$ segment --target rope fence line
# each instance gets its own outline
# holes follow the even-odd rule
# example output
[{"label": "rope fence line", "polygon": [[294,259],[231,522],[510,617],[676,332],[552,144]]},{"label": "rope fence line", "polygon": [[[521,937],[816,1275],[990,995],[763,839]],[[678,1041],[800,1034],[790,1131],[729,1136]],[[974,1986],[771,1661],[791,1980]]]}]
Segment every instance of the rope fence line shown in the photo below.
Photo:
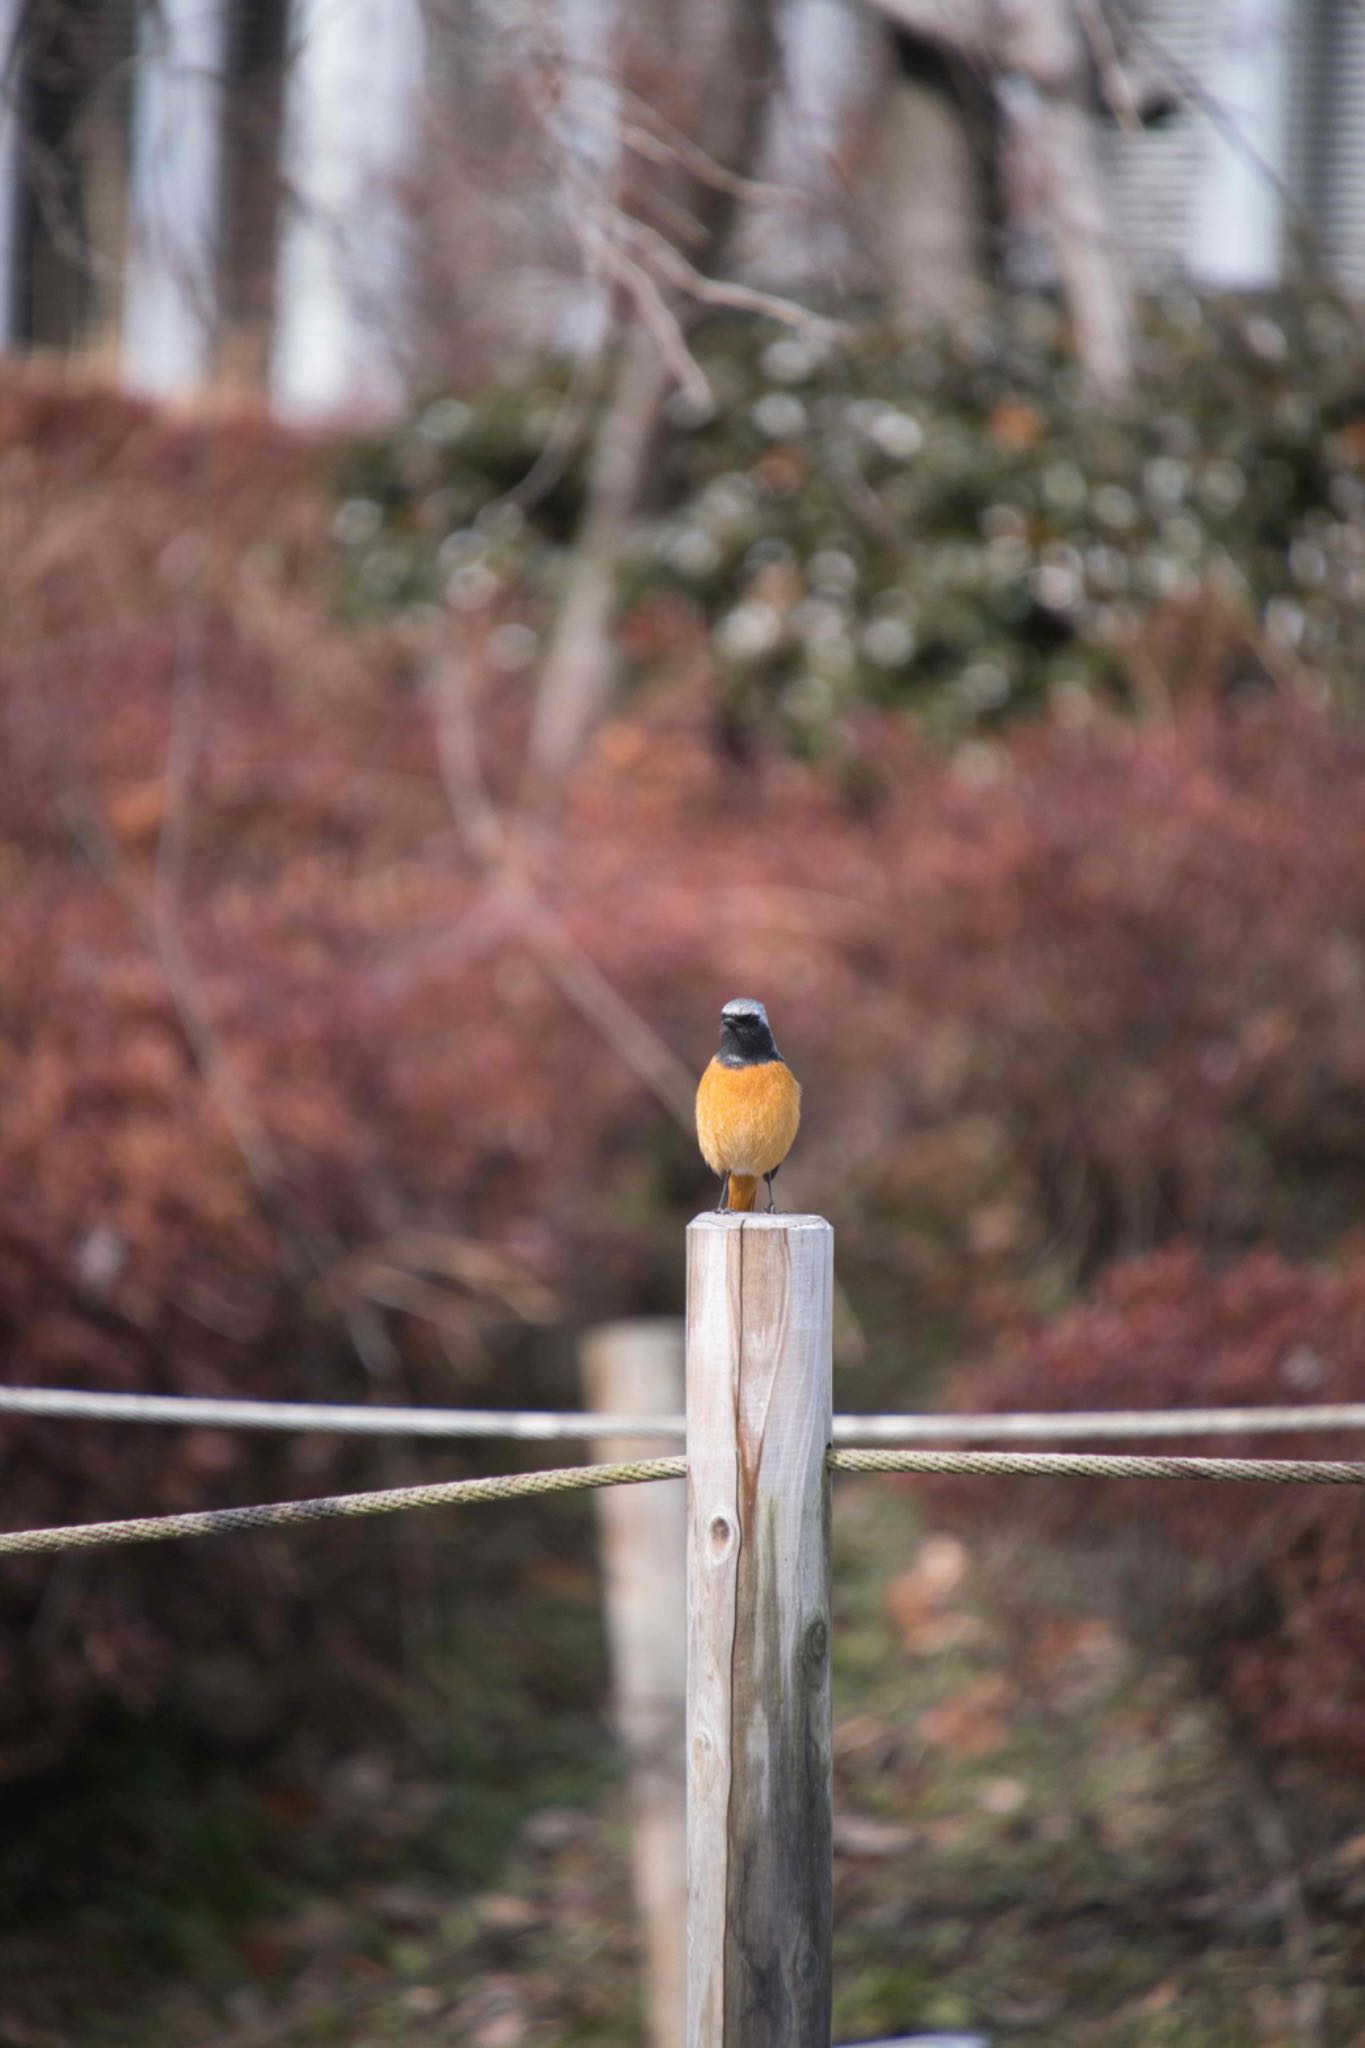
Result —
[{"label": "rope fence line", "polygon": [[[591,1464],[536,1472],[164,1516],[17,1531],[0,1531],[0,1557],[108,1549],[151,1542],[454,1506],[686,1477],[687,1459],[677,1456],[643,1461]],[[1365,1463],[999,1451],[830,1450],[827,1462],[832,1471],[867,1473],[907,1472],[996,1476],[1169,1479],[1290,1484],[1365,1485]]]},{"label": "rope fence line", "polygon": [[[0,1412],[51,1418],[74,1418],[163,1425],[445,1438],[581,1441],[605,1436],[681,1441],[686,1427],[682,1415],[637,1416],[591,1412],[476,1410],[89,1392],[72,1389],[0,1387]],[[1083,1411],[959,1415],[945,1414],[835,1415],[834,1442],[848,1445],[960,1441],[1136,1439],[1145,1437],[1310,1432],[1365,1428],[1365,1403],[1140,1411]]]},{"label": "rope fence line", "polygon": [[997,1476],[1170,1479],[1290,1484],[1365,1485],[1365,1463],[1324,1461],[1150,1456],[1059,1452],[831,1450],[828,1461],[832,1470],[850,1472],[908,1472]]},{"label": "rope fence line", "polygon": [[0,1557],[91,1550],[347,1518],[376,1516],[412,1509],[431,1509],[685,1477],[686,1459],[674,1458],[563,1468],[536,1472],[164,1516],[0,1533]]},{"label": "rope fence line", "polygon": [[1108,1438],[1120,1440],[1162,1436],[1262,1434],[1365,1429],[1365,1403],[1165,1410],[1028,1412],[994,1414],[835,1416],[834,1441],[848,1443],[893,1443],[958,1438],[964,1441],[1050,1439],[1068,1441]]},{"label": "rope fence line", "polygon": [[444,1409],[360,1404],[342,1405],[281,1401],[90,1392],[66,1389],[0,1387],[0,1412],[52,1418],[78,1418],[164,1425],[226,1427],[252,1430],[325,1431],[349,1434],[446,1438],[507,1438],[525,1440],[580,1440],[601,1435],[681,1440],[685,1430],[682,1416],[642,1417],[576,1412]]}]

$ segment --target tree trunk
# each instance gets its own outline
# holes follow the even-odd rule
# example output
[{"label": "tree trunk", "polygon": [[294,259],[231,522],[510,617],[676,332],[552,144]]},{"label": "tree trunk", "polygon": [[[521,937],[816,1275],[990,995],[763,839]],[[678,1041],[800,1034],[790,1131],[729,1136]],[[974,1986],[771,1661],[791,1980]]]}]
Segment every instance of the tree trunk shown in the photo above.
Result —
[{"label": "tree trunk", "polygon": [[982,124],[950,62],[906,36],[896,36],[896,75],[889,81],[879,109],[872,154],[867,231],[887,277],[899,317],[907,323],[955,319],[979,307],[987,295],[990,270]]},{"label": "tree trunk", "polygon": [[616,694],[620,664],[613,634],[617,568],[627,531],[642,497],[670,375],[654,337],[637,317],[630,325],[610,402],[596,438],[588,480],[586,509],[575,547],[570,576],[541,673],[530,747],[532,781],[543,783],[563,774]]},{"label": "tree trunk", "polygon": [[1007,168],[1007,201],[1017,217],[1032,218],[1050,240],[1082,367],[1095,394],[1113,400],[1126,394],[1132,373],[1131,303],[1122,257],[1111,220],[1097,140],[1091,58],[1073,0],[918,0],[872,0],[877,12],[959,64],[992,82],[1006,131],[1002,155]]},{"label": "tree trunk", "polygon": [[1129,390],[1132,373],[1132,321],[1129,285],[1109,210],[1096,132],[1090,64],[1085,38],[1072,0],[1001,0],[998,16],[1002,111],[1011,131],[1007,160],[1024,167],[1053,249],[1061,289],[1071,317],[1077,353],[1093,392],[1107,400],[1119,399]]},{"label": "tree trunk", "polygon": [[[703,271],[725,243],[737,209],[737,184],[756,159],[775,57],[774,0],[656,0],[652,7],[635,2],[622,15],[622,126],[650,133],[648,154],[623,147],[618,187],[611,199],[622,219],[677,244],[680,215],[689,223],[679,253]],[[568,768],[616,693],[620,667],[612,633],[617,563],[647,482],[672,376],[651,326],[623,288],[619,302],[631,306],[617,375],[590,466],[586,501],[566,593],[541,672],[528,761],[528,784],[534,796]],[[628,259],[650,275],[667,316],[685,317],[685,298],[650,269],[647,246],[626,242]]]}]

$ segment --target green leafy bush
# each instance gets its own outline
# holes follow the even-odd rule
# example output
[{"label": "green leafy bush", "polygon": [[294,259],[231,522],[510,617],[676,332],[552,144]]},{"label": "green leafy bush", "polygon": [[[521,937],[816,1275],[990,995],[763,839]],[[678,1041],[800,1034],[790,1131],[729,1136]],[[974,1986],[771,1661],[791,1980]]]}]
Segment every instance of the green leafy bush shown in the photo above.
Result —
[{"label": "green leafy bush", "polygon": [[[1055,692],[1064,702],[1093,691],[1159,698],[1168,683],[1146,656],[1144,624],[1169,604],[1196,602],[1242,620],[1222,683],[1291,676],[1310,694],[1355,699],[1365,645],[1365,359],[1358,324],[1336,303],[1295,298],[1248,307],[1178,292],[1147,308],[1138,397],[1120,415],[1086,406],[1052,307],[1025,301],[1000,325],[975,320],[936,340],[898,341],[874,330],[838,347],[755,323],[714,324],[697,343],[716,398],[707,412],[674,398],[651,501],[621,564],[621,602],[628,613],[663,592],[685,601],[705,623],[734,720],[778,719],[792,742],[818,747],[854,702],[913,706],[944,734],[987,727]],[[402,432],[368,444],[340,467],[345,601],[353,612],[445,602],[475,612],[497,601],[521,612],[523,634],[507,636],[509,665],[528,666],[564,573],[582,487],[580,451],[596,417],[558,372],[530,392],[433,399]]]}]

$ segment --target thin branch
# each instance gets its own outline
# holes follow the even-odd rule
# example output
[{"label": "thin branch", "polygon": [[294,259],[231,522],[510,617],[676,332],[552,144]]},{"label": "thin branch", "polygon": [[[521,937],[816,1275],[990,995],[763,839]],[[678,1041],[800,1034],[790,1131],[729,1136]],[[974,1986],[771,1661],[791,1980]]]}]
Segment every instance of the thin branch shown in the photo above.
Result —
[{"label": "thin branch", "polygon": [[622,1060],[651,1091],[685,1131],[694,1129],[695,1080],[688,1069],[662,1038],[605,977],[555,914],[536,898],[526,904],[526,932],[544,965],[579,1013],[596,1028]]},{"label": "thin branch", "polygon": [[527,1265],[499,1246],[445,1232],[415,1229],[402,1231],[352,1255],[337,1272],[338,1283],[363,1285],[374,1271],[439,1274],[471,1294],[495,1298],[520,1319],[531,1323],[550,1322],[557,1312],[556,1298]]},{"label": "thin branch", "polygon": [[[178,898],[186,858],[189,810],[200,740],[202,679],[196,654],[183,643],[174,686],[171,739],[167,759],[167,806],[158,847],[150,910],[134,885],[89,800],[69,792],[58,800],[74,839],[98,875],[113,890],[159,964],[185,1042],[209,1094],[235,1144],[282,1246],[292,1251],[296,1267],[325,1277],[340,1257],[340,1243],[302,1212],[289,1190],[287,1169],[271,1137],[255,1114],[202,999],[180,929]],[[392,1383],[398,1359],[379,1319],[366,1307],[335,1303],[363,1367],[376,1382]]]},{"label": "thin branch", "polygon": [[[560,102],[559,84],[555,74],[589,79],[608,88],[620,105],[630,108],[635,118],[622,121],[612,112],[583,103],[574,106],[574,122],[606,129],[635,154],[655,164],[679,166],[709,188],[750,204],[790,206],[804,204],[805,195],[796,187],[752,177],[731,169],[666,118],[646,97],[625,82],[618,67],[570,56],[561,45],[550,63],[540,51],[536,68],[554,81],[541,91],[541,112],[551,112]],[[544,26],[544,11],[537,10],[539,22]]]},{"label": "thin branch", "polygon": [[695,404],[708,407],[713,398],[710,383],[689,347],[680,320],[651,275],[627,255],[595,222],[601,207],[568,144],[563,140],[553,116],[558,97],[554,84],[545,82],[547,67],[543,61],[531,69],[529,94],[543,131],[555,146],[559,173],[566,189],[565,220],[581,252],[588,280],[604,287],[613,281],[634,304],[639,319],[655,339],[664,362]]},{"label": "thin branch", "polygon": [[694,1082],[689,1070],[643,1016],[614,988],[530,884],[521,860],[521,835],[509,831],[492,806],[477,757],[477,739],[462,675],[448,662],[433,677],[433,694],[453,723],[457,743],[439,747],[439,762],[452,816],[471,853],[485,873],[488,889],[503,896],[513,926],[569,1001],[687,1131],[693,1128]]},{"label": "thin branch", "polygon": [[600,213],[609,214],[618,233],[642,247],[670,282],[703,303],[752,312],[811,335],[823,341],[847,339],[853,331],[849,324],[820,315],[788,298],[735,281],[715,278],[699,270],[668,239],[647,223],[617,208],[599,208]]},{"label": "thin branch", "polygon": [[643,325],[648,329],[680,387],[695,405],[711,406],[714,396],[710,382],[689,346],[680,320],[653,276],[610,237],[599,230],[594,235],[586,223],[580,223],[580,233],[595,249],[603,266],[627,292]]},{"label": "thin branch", "polygon": [[1123,132],[1130,136],[1141,134],[1144,126],[1133,87],[1121,57],[1113,27],[1098,0],[1073,0],[1099,76],[1106,105],[1111,109]]},{"label": "thin branch", "polygon": [[566,389],[546,438],[529,469],[519,482],[488,502],[486,513],[508,503],[526,512],[538,504],[563,476],[576,449],[582,445],[584,429],[602,389],[602,369],[607,358],[605,350],[599,349],[577,355],[572,364]]},{"label": "thin branch", "polygon": [[729,168],[663,116],[651,102],[619,78],[612,80],[622,102],[632,108],[637,120],[621,126],[621,140],[638,154],[663,165],[674,161],[710,188],[753,205],[799,205],[804,197],[797,188],[751,177]]},{"label": "thin branch", "polygon": [[435,708],[435,720],[441,776],[456,827],[479,866],[486,870],[507,849],[503,823],[491,797],[479,763],[476,731],[465,661],[453,653],[431,669],[428,686]]},{"label": "thin branch", "polygon": [[173,946],[168,955],[158,936],[155,919],[129,879],[94,809],[84,797],[69,791],[58,797],[58,806],[76,844],[100,879],[114,892],[161,967],[182,1034],[252,1180],[271,1213],[283,1166],[268,1135],[255,1119],[223,1058],[215,1029],[202,1012],[183,972],[183,958]]}]

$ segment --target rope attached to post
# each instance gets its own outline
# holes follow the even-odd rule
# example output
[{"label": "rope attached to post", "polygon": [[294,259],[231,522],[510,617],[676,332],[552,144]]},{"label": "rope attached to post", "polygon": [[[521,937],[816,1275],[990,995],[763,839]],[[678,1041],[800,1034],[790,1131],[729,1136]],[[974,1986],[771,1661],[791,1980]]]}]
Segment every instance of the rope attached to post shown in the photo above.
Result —
[{"label": "rope attached to post", "polygon": [[[632,1437],[682,1441],[686,1429],[682,1414],[624,1414],[590,1411],[454,1409],[107,1392],[62,1388],[0,1387],[0,1415],[184,1427],[193,1426],[289,1432],[329,1432],[368,1436],[538,1440]],[[836,1443],[868,1446],[918,1443],[1090,1439],[1365,1430],[1365,1402],[1224,1408],[1006,1413],[835,1414],[832,1432]]]},{"label": "rope attached to post", "polygon": [[[687,1460],[679,1457],[578,1467],[156,1517],[0,1533],[0,1558],[109,1548],[404,1511],[466,1505],[686,1477]],[[1009,1476],[1207,1480],[1277,1484],[1365,1485],[1365,1463],[998,1451],[924,1451],[830,1450],[827,1461],[832,1471]]]},{"label": "rope attached to post", "polygon": [[681,1439],[685,1430],[682,1416],[640,1416],[579,1412],[442,1409],[364,1404],[335,1404],[91,1391],[61,1388],[0,1387],[0,1416],[15,1414],[44,1418],[185,1427],[216,1427],[251,1430],[445,1438],[580,1439],[604,1436]]},{"label": "rope attached to post", "polygon": [[1323,1461],[1149,1456],[1053,1452],[831,1450],[827,1459],[834,1471],[1051,1477],[1169,1479],[1299,1484],[1365,1485],[1365,1463]]},{"label": "rope attached to post", "polygon": [[375,1516],[411,1509],[428,1509],[592,1489],[686,1476],[684,1457],[624,1463],[598,1464],[355,1494],[187,1513],[169,1516],[0,1533],[0,1558],[81,1549],[105,1549],[185,1537],[190,1538],[344,1518]]}]

